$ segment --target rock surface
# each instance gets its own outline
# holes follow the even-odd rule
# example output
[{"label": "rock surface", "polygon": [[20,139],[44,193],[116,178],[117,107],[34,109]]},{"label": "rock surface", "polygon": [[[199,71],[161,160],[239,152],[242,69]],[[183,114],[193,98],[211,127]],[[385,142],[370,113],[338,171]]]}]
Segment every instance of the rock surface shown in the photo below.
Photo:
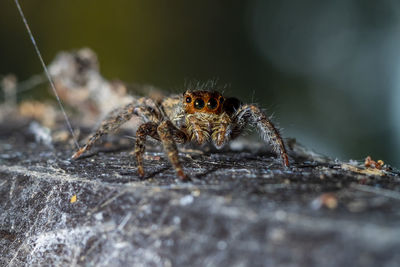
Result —
[{"label": "rock surface", "polygon": [[2,124],[0,131],[0,265],[19,266],[27,265],[144,266],[380,266],[398,266],[400,261],[400,178],[397,171],[387,170],[382,176],[357,172],[362,169],[331,160],[323,162],[301,160],[296,153],[292,152],[293,166],[292,170],[283,170],[273,154],[266,152],[232,151],[199,153],[186,151],[181,156],[186,172],[193,178],[192,182],[184,183],[178,180],[163,154],[157,147],[149,150],[145,164],[146,178],[142,179],[137,176],[135,162],[129,154],[131,147],[126,145],[107,148],[99,144],[90,155],[75,161],[69,160],[74,148],[66,144],[55,144],[52,148],[35,142],[26,125]]}]

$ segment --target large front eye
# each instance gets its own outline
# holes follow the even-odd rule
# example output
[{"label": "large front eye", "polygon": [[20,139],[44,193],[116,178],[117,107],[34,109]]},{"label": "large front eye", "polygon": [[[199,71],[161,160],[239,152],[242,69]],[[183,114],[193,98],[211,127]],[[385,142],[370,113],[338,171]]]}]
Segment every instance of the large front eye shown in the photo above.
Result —
[{"label": "large front eye", "polygon": [[203,108],[205,104],[203,99],[199,98],[197,98],[194,103],[194,107],[197,109],[201,109]]},{"label": "large front eye", "polygon": [[186,97],[186,103],[191,103],[192,100],[190,96]]},{"label": "large front eye", "polygon": [[209,100],[207,104],[208,109],[213,110],[216,108],[217,108],[218,104],[217,100],[213,98],[209,99]]}]

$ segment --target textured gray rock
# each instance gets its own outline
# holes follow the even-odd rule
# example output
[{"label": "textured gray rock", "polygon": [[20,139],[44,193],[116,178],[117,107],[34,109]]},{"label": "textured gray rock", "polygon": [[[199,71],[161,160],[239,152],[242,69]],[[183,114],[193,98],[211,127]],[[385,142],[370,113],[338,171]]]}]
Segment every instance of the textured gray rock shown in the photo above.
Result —
[{"label": "textured gray rock", "polygon": [[292,152],[296,162],[292,170],[282,170],[274,155],[267,152],[234,151],[198,153],[182,153],[185,170],[194,178],[192,182],[184,183],[176,179],[173,171],[158,148],[150,149],[145,163],[146,179],[140,179],[136,173],[135,162],[129,154],[131,148],[126,145],[108,148],[99,145],[93,153],[77,161],[69,161],[73,148],[65,144],[55,144],[53,148],[35,143],[25,125],[12,127],[8,124],[0,126],[0,265],[19,266],[25,265],[148,266],[398,266],[400,259],[400,178],[395,171],[387,171],[385,176],[373,176],[345,170],[341,162],[333,161],[318,162],[310,160],[304,161]]}]

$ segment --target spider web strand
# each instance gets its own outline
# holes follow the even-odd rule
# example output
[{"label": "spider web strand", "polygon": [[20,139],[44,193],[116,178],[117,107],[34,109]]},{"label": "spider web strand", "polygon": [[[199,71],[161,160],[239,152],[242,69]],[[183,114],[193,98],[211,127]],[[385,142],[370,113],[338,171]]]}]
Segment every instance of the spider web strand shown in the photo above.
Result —
[{"label": "spider web strand", "polygon": [[26,28],[29,36],[37,54],[39,58],[46,75],[58,103],[61,110],[63,114],[68,128],[70,132],[74,142],[79,151],[80,147],[78,143],[68,117],[63,106],[58,94],[54,83],[45,64],[39,49],[34,38],[23,12],[18,0],[15,0],[15,2],[21,17]]}]

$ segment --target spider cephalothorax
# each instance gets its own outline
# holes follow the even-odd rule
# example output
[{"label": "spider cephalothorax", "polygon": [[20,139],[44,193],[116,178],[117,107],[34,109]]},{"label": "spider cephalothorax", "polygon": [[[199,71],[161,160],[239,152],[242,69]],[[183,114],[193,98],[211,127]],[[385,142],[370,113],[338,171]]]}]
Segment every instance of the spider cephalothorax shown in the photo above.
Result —
[{"label": "spider cephalothorax", "polygon": [[188,179],[181,166],[179,161],[176,143],[194,142],[200,145],[211,142],[218,148],[220,148],[236,137],[250,124],[259,129],[264,140],[268,141],[280,157],[284,166],[288,168],[289,162],[284,143],[277,129],[257,106],[244,104],[235,98],[227,98],[215,91],[195,90],[187,91],[181,95],[174,95],[166,98],[156,103],[150,98],[141,98],[119,110],[114,111],[102,124],[99,128],[89,139],[85,146],[74,154],[72,158],[76,158],[89,149],[102,135],[117,129],[134,115],[143,117],[144,123],[138,127],[136,134],[135,153],[137,161],[139,175],[144,176],[143,159],[146,137],[149,136],[162,142],[165,152],[180,178],[184,180]]}]

